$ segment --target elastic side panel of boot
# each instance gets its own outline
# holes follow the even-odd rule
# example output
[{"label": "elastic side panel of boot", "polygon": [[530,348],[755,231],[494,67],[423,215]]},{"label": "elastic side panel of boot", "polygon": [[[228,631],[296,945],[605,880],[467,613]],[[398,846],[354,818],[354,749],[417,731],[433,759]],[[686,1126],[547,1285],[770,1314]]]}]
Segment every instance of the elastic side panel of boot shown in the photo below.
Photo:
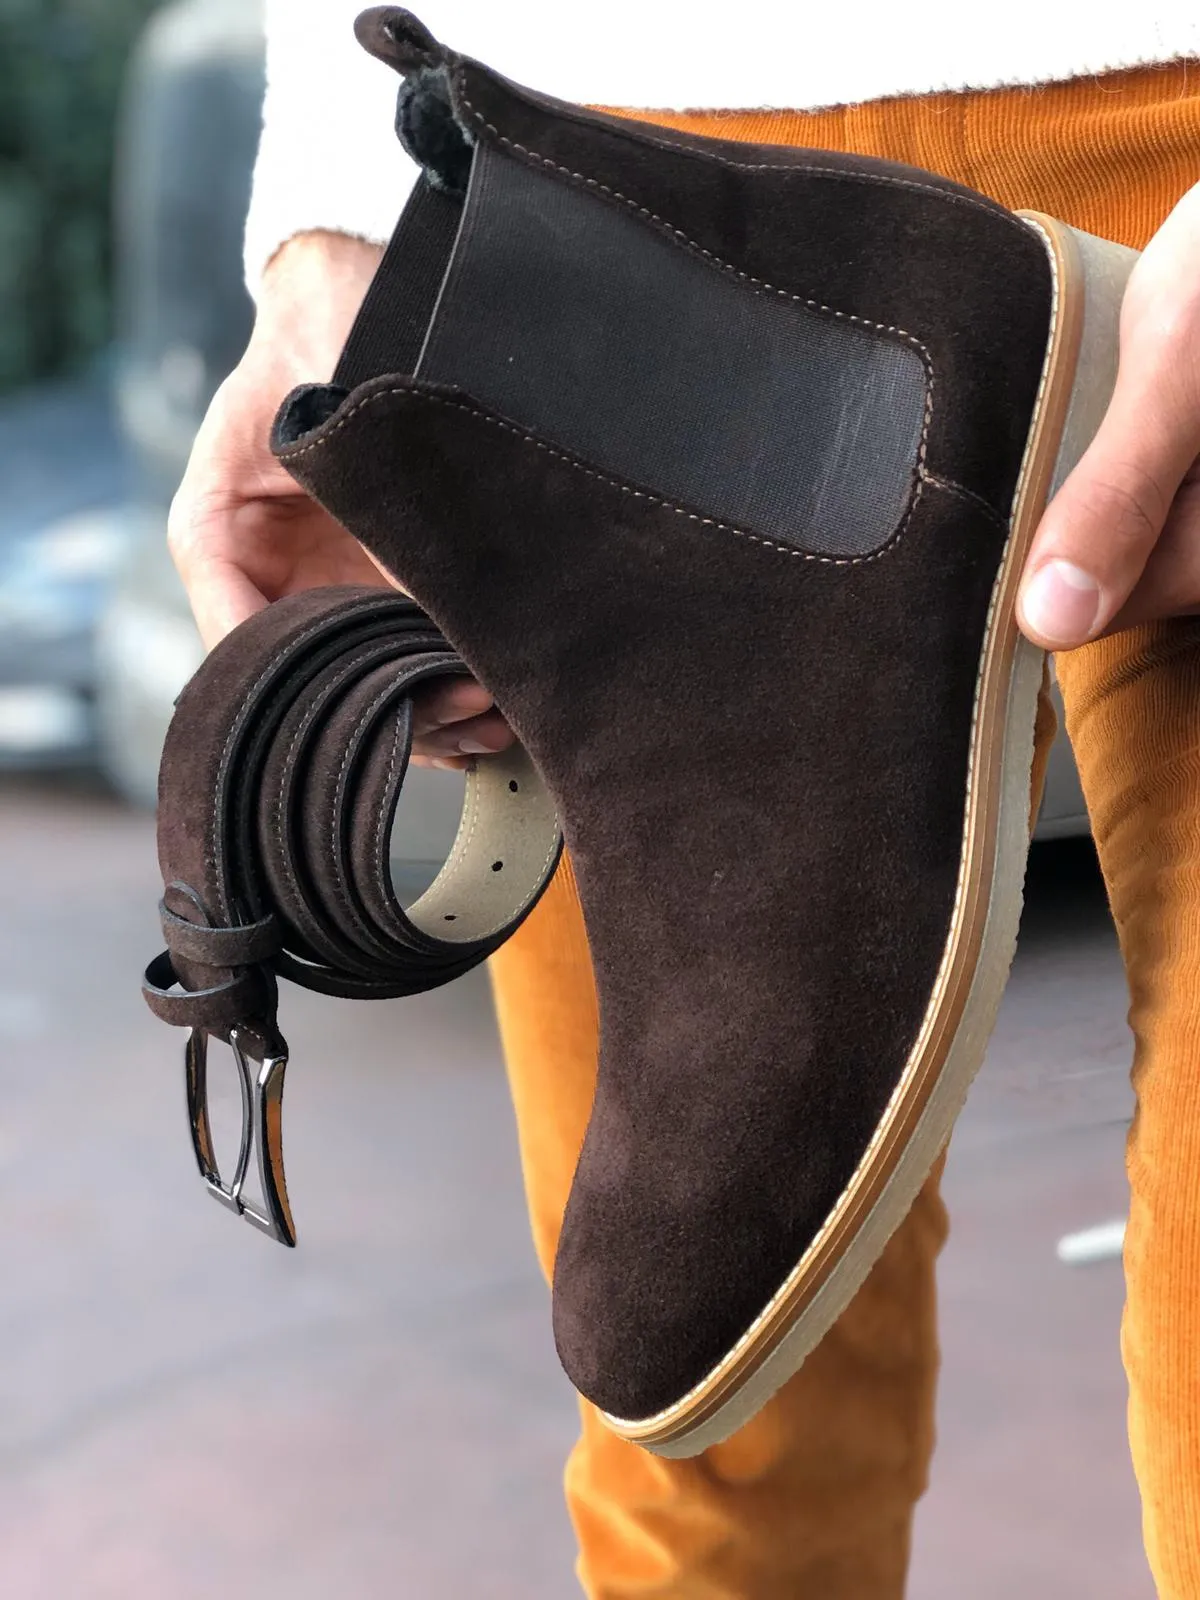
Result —
[{"label": "elastic side panel of boot", "polygon": [[[893,536],[912,494],[926,407],[927,371],[913,343],[765,285],[707,258],[631,207],[489,145],[478,145],[465,203],[424,186],[397,234],[392,272],[382,273],[375,305],[366,304],[338,382],[398,371],[454,387],[598,468],[708,516],[811,553],[843,558],[869,555]],[[427,315],[427,334],[416,354],[417,328]],[[438,260],[449,261],[435,297]]]},{"label": "elastic side panel of boot", "polygon": [[371,378],[388,372],[411,376],[416,369],[463,220],[463,200],[432,184],[425,174],[420,175],[364,300],[341,356],[332,384],[344,392]]}]

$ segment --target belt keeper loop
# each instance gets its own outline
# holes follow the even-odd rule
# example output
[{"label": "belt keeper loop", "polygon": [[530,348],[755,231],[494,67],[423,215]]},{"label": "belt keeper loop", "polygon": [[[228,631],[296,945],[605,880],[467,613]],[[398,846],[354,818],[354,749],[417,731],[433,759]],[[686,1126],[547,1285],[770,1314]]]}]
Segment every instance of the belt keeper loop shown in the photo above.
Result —
[{"label": "belt keeper loop", "polygon": [[177,915],[161,900],[158,905],[164,940],[173,955],[208,966],[230,968],[267,962],[282,949],[282,938],[277,920],[272,913],[254,923],[225,927],[214,927],[192,922]]}]

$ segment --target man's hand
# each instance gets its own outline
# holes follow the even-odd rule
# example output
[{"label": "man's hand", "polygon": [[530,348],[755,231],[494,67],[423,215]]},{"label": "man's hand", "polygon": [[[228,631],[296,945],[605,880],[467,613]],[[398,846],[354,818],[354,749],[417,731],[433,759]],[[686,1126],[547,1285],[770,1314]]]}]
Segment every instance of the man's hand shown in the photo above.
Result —
[{"label": "man's hand", "polygon": [[1027,564],[1020,601],[1021,627],[1034,642],[1049,648],[1071,648],[1109,631],[1172,615],[1200,612],[1200,188],[1199,184],[1185,195],[1149,244],[1130,277],[1122,309],[1119,372],[1113,399],[1097,436],[1046,511]]},{"label": "man's hand", "polygon": [[[205,644],[210,648],[240,622],[276,598],[313,587],[335,584],[391,584],[359,544],[299,487],[271,456],[268,439],[279,404],[297,384],[328,380],[379,260],[380,248],[340,234],[312,233],[295,237],[279,251],[264,275],[255,329],[242,361],[216,394],[202,425],[169,518],[168,540]],[[463,768],[473,756],[507,748],[513,737],[483,688],[467,679],[429,689],[418,702],[414,758],[420,763]]]}]

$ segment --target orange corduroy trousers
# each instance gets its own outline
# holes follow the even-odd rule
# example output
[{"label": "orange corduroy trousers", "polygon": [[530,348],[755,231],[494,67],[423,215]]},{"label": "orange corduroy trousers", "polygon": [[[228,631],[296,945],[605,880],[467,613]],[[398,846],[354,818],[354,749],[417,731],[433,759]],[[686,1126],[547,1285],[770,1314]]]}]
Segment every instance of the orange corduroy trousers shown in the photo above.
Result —
[{"label": "orange corduroy trousers", "polygon": [[[1123,1327],[1133,1454],[1143,1500],[1148,1554],[1163,1600],[1200,1597],[1200,618],[1140,628],[1061,657],[1056,667],[1131,987],[1138,1111],[1127,1148],[1132,1200],[1126,1247],[1127,1306]],[[913,1508],[927,1481],[937,1364],[934,1268],[947,1226],[936,1171],[855,1301],[803,1368],[749,1426],[692,1462],[663,1462],[611,1436],[584,1402],[582,1436],[568,1463],[565,1488],[580,1547],[579,1578],[592,1600],[893,1600],[903,1594]],[[654,120],[714,136],[852,151],[923,166],[986,192],[1010,208],[1036,208],[1100,236],[1141,248],[1177,199],[1200,175],[1200,62],[1181,62],[1039,88],[905,98],[815,113],[662,114]],[[568,862],[542,904],[493,962],[493,982],[517,1115],[535,1247],[547,1273],[591,1102],[597,1049],[597,1013],[588,950]],[[1052,712],[1043,716],[1038,750],[1043,759],[1053,732]]]}]

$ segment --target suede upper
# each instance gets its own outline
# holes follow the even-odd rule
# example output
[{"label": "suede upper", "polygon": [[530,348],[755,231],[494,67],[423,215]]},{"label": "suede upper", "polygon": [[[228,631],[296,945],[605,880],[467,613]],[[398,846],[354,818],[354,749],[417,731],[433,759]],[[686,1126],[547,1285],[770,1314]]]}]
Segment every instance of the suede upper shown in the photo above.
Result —
[{"label": "suede upper", "polygon": [[981,646],[1046,349],[1053,290],[1045,251],[1034,231],[983,199],[921,172],[821,153],[709,143],[560,107],[450,58],[455,114],[474,139],[498,141],[556,181],[582,184],[738,272],[843,314],[905,331],[928,351],[931,401],[925,453],[894,536],[868,558],[830,558],[783,546],[581,459],[458,392],[386,372],[362,385],[311,431],[285,409],[278,435],[279,459],[413,594],[497,699],[555,796],[577,874],[600,995],[602,1048],[596,1102],[564,1224],[555,1277],[555,1329],[568,1375],[601,1408],[625,1419],[654,1415],[699,1382],[744,1332],[802,1255],[856,1169],[912,1047],[946,943],[961,853],[968,752]]}]

